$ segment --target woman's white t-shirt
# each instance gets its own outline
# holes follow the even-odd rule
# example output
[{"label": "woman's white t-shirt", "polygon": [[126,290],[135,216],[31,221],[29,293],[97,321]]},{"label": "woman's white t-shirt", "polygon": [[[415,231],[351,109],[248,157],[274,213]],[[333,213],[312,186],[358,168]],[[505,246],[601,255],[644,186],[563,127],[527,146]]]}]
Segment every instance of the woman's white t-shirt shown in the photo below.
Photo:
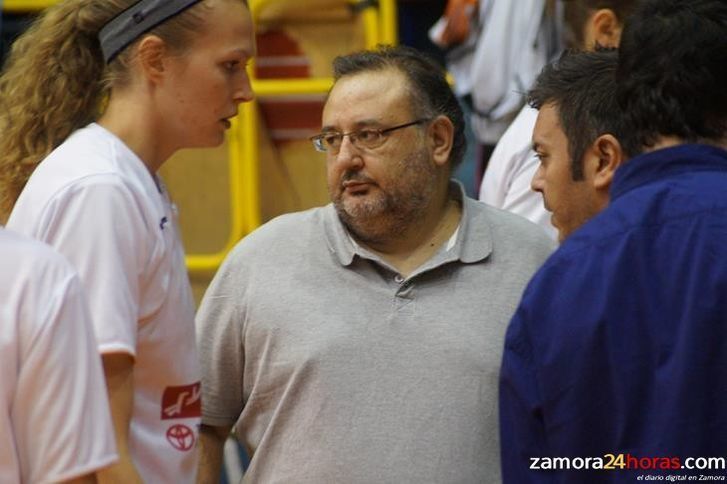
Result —
[{"label": "woman's white t-shirt", "polygon": [[199,365],[195,346],[194,307],[174,209],[162,185],[137,156],[121,140],[98,124],[94,123],[75,132],[37,167],[17,201],[8,223],[8,227],[50,244],[67,258],[78,272],[87,295],[100,353],[127,353],[134,356],[134,404],[130,427],[130,450],[133,461],[145,481],[157,483],[194,482],[197,462],[196,444],[201,413]]}]

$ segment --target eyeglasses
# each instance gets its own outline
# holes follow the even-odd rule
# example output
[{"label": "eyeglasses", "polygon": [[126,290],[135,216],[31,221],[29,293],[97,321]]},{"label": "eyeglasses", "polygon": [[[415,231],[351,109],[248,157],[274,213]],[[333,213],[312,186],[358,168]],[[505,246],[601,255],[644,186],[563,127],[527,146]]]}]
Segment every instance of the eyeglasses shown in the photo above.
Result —
[{"label": "eyeglasses", "polygon": [[333,131],[319,134],[310,138],[316,150],[320,152],[328,152],[334,154],[338,153],[342,144],[344,137],[348,136],[352,144],[359,149],[375,149],[382,145],[385,141],[388,134],[394,131],[429,121],[429,118],[422,118],[408,123],[383,129],[365,128],[347,133],[341,133]]}]

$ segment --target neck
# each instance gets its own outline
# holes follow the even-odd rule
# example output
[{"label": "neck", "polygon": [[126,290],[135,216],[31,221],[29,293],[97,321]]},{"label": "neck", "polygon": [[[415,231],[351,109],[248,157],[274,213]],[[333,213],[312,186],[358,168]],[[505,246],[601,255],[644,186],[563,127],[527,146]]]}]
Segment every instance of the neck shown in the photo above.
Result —
[{"label": "neck", "polygon": [[378,255],[398,270],[400,274],[407,276],[432,257],[451,237],[459,225],[462,208],[459,202],[450,198],[446,197],[433,207],[422,217],[410,221],[407,226],[393,233],[390,237],[373,241],[360,239],[354,235],[359,243]]},{"label": "neck", "polygon": [[97,122],[124,142],[142,161],[153,176],[164,162],[176,151],[171,148],[165,148],[158,131],[157,127],[163,125],[155,119],[154,114],[148,109],[148,104],[130,95],[114,94],[109,101],[107,108]]}]

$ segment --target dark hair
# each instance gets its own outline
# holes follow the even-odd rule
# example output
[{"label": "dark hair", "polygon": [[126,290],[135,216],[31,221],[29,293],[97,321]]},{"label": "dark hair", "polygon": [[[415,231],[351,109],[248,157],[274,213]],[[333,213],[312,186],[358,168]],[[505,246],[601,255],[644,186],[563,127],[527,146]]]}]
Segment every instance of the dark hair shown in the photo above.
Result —
[{"label": "dark hair", "polygon": [[585,27],[588,20],[592,13],[601,9],[608,9],[613,11],[620,23],[624,24],[626,20],[631,15],[642,0],[564,0],[564,19],[566,30],[568,33],[568,42],[572,47],[579,48],[583,46],[585,39]]},{"label": "dark hair", "polygon": [[618,99],[624,111],[626,130],[621,140],[627,156],[633,156],[652,146],[663,136],[675,136],[686,142],[724,142],[727,131],[727,2],[723,0],[649,0],[630,19],[622,36],[619,65],[617,73]]},{"label": "dark hair", "polygon": [[571,172],[573,180],[583,180],[583,157],[588,147],[598,136],[608,133],[618,136],[620,129],[620,112],[615,93],[615,73],[618,61],[617,49],[609,48],[598,48],[595,52],[565,51],[558,60],[544,68],[538,77],[534,87],[528,94],[528,102],[534,108],[539,109],[548,104],[553,104],[557,109],[561,127],[568,141],[568,149],[571,160]]},{"label": "dark hair", "polygon": [[432,118],[441,115],[448,117],[454,126],[453,146],[450,156],[450,169],[452,170],[462,161],[466,147],[464,131],[464,120],[461,108],[453,92],[446,79],[445,71],[437,62],[418,50],[404,46],[386,46],[380,45],[374,50],[363,51],[335,58],[333,62],[334,77],[336,81],[343,77],[369,71],[377,71],[389,68],[396,68],[405,75],[409,82],[412,111],[415,117]]}]

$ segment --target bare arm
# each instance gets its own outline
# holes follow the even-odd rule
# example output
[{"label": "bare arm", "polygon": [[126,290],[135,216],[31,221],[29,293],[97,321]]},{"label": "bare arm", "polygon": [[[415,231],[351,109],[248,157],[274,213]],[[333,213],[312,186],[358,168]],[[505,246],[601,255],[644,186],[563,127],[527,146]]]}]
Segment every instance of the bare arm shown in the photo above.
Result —
[{"label": "bare arm", "polygon": [[197,478],[197,484],[215,484],[219,482],[222,465],[224,444],[230,433],[231,426],[216,427],[202,424],[200,428],[199,440],[200,456],[199,468]]},{"label": "bare arm", "polygon": [[142,480],[132,462],[129,452],[128,444],[129,426],[133,407],[134,391],[133,377],[134,361],[131,355],[119,353],[101,355],[103,364],[112,418],[116,436],[116,441],[119,457],[119,461],[115,464],[99,471],[97,475],[99,483],[117,483],[142,484]]}]

